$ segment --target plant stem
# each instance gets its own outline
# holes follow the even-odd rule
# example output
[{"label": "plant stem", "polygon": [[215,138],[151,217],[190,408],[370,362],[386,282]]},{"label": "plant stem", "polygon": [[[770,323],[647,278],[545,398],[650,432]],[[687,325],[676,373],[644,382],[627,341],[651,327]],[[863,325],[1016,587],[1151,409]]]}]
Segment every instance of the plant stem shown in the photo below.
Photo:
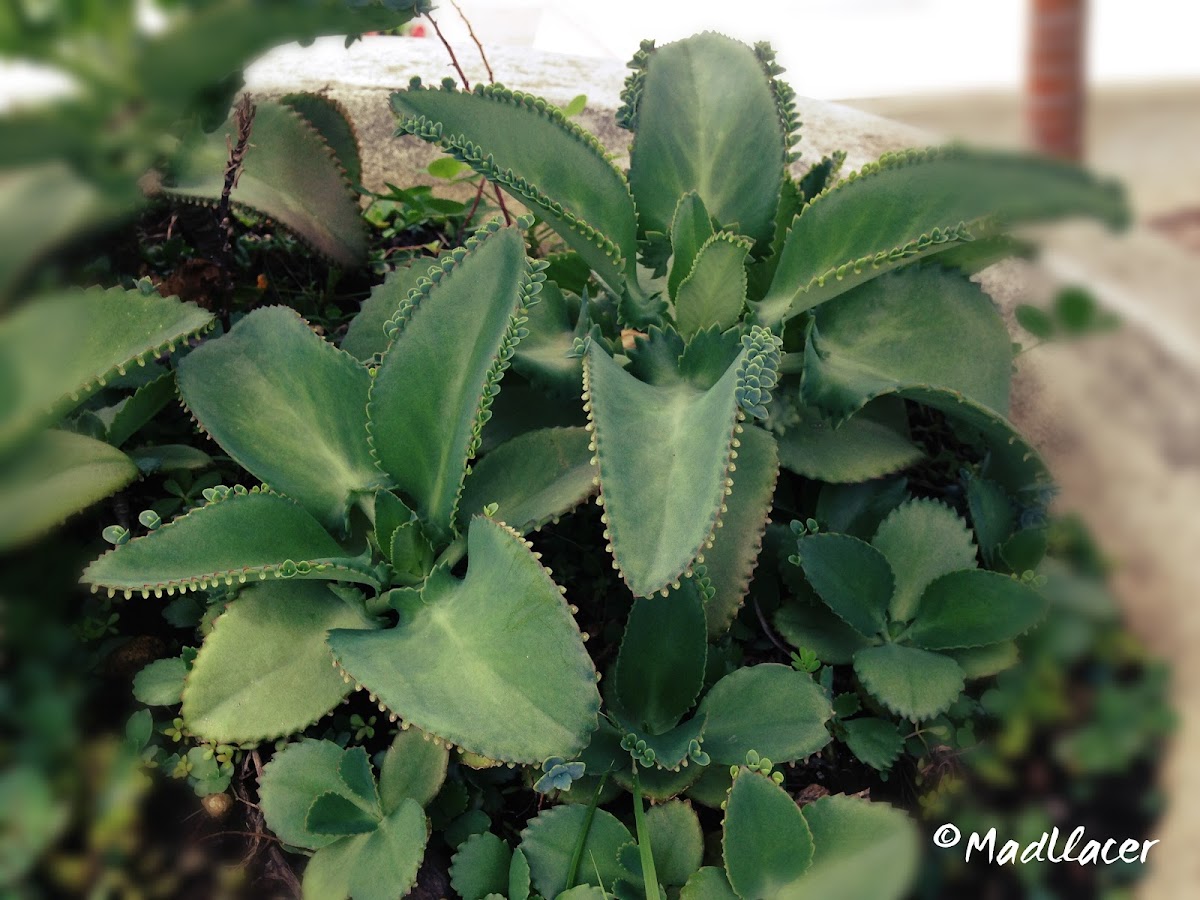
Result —
[{"label": "plant stem", "polygon": [[576,839],[565,880],[564,890],[575,886],[575,882],[590,829],[599,800],[607,781],[608,773],[604,772],[586,811],[584,822]]},{"label": "plant stem", "polygon": [[643,803],[636,761],[632,766],[633,778],[634,808],[635,828],[643,875],[645,894],[647,900],[658,900],[659,890],[656,871],[652,854],[652,849],[650,836],[644,820]]}]

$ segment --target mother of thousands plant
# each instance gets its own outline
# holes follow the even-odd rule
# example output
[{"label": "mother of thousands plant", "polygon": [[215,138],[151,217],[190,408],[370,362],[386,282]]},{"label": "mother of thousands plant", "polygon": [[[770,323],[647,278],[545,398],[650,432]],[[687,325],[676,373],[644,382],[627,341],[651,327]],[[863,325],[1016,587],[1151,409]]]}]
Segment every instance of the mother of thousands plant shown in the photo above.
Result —
[{"label": "mother of thousands plant", "polygon": [[[916,869],[916,829],[890,805],[833,795],[799,807],[788,791],[812,782],[816,755],[891,769],[906,738],[945,719],[969,680],[990,676],[1015,660],[1015,640],[1039,621],[1048,475],[1036,454],[1007,421],[1013,346],[995,305],[969,274],[1012,250],[1004,230],[1021,222],[1082,213],[1119,225],[1125,214],[1120,192],[1065,164],[951,147],[891,154],[838,181],[841,156],[820,160],[798,181],[789,174],[800,122],[770,49],[704,34],[636,54],[618,118],[634,135],[627,175],[595,139],[543,100],[499,87],[425,89],[418,81],[392,97],[401,132],[430,142],[499,185],[560,237],[567,250],[546,255],[532,239],[535,219],[490,224],[431,265],[397,271],[372,294],[339,349],[286,308],[260,308],[177,362],[178,392],[200,428],[261,484],[209,489],[205,505],[113,548],[83,575],[94,588],[158,598],[201,590],[223,610],[197,652],[171,664],[183,680],[175,734],[242,749],[293,736],[266,766],[259,787],[265,821],[286,846],[311,854],[303,886],[307,897],[397,897],[414,887],[431,828],[456,851],[449,876],[462,897],[704,897],[902,897]],[[561,578],[545,566],[535,533],[591,501],[601,508],[597,532],[623,587],[575,565]],[[506,785],[500,764],[522,768],[526,785],[559,801],[519,826],[481,812],[480,778]],[[363,729],[340,737],[320,723],[356,689],[400,729],[373,769]],[[587,645],[577,620],[604,621],[588,604],[620,610],[626,623]],[[755,638],[764,628],[796,646],[793,666]]]}]

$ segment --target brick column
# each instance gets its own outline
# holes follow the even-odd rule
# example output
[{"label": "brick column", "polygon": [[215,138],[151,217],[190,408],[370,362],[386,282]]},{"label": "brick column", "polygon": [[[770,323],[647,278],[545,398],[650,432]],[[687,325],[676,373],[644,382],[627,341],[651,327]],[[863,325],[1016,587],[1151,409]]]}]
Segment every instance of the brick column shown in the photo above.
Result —
[{"label": "brick column", "polygon": [[1085,105],[1085,57],[1087,0],[1030,0],[1030,38],[1026,92],[1027,121],[1031,143],[1034,149],[1052,156],[1074,160],[1082,160]]}]

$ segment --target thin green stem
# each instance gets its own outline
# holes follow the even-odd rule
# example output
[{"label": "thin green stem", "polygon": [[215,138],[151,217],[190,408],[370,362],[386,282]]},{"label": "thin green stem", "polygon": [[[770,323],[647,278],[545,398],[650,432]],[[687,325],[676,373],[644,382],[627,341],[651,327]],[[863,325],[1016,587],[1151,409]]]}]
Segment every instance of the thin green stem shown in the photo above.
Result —
[{"label": "thin green stem", "polygon": [[602,776],[588,807],[572,853],[564,885],[564,890],[569,889],[574,886],[589,832],[600,798],[608,778],[608,774],[606,771]]},{"label": "thin green stem", "polygon": [[637,840],[643,875],[645,894],[647,900],[656,900],[659,896],[659,887],[652,852],[651,840],[644,818],[643,802],[637,765],[635,761],[633,768],[634,815]]}]

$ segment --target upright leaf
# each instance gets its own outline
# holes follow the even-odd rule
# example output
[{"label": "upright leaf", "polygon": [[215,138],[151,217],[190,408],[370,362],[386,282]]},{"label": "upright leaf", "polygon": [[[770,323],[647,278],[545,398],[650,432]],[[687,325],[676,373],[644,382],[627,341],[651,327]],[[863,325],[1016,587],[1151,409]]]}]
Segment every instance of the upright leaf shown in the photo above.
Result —
[{"label": "upright leaf", "polygon": [[1072,215],[1092,216],[1120,227],[1128,215],[1121,189],[1114,183],[1102,183],[1072,164],[996,151],[978,151],[953,147],[887,154],[809,200],[792,226],[770,289],[758,309],[759,319],[771,325],[829,300],[862,283],[912,261],[948,250],[968,241],[990,237],[1014,224]]},{"label": "upright leaf", "polygon": [[936,501],[922,498],[912,500],[897,508],[884,519],[872,540],[872,545],[885,556],[895,577],[896,587],[890,606],[890,615],[893,620],[901,622],[909,621],[915,613],[922,594],[928,584],[942,575],[956,570],[976,567],[976,548],[965,522],[950,508]]},{"label": "upright leaf", "polygon": [[815,853],[812,833],[800,809],[787,793],[764,775],[743,768],[734,779],[726,805],[723,832],[724,861],[729,883],[740,897],[773,900],[808,869]]},{"label": "upright leaf", "polygon": [[722,227],[734,228],[758,242],[770,241],[790,140],[764,63],[749,46],[718,34],[704,33],[653,50],[634,59],[637,70],[626,85],[625,100],[632,106],[635,136],[630,156],[630,181],[637,203],[641,231],[669,233],[678,200],[689,191],[696,191],[709,212]]},{"label": "upright leaf", "polygon": [[740,319],[746,303],[747,279],[745,264],[751,248],[750,242],[728,232],[719,232],[707,241],[697,253],[690,273],[680,284],[675,295],[675,320],[681,333],[687,337],[712,326],[724,331],[736,324]]},{"label": "upright leaf", "polygon": [[608,285],[619,292],[626,280],[635,283],[636,217],[628,184],[596,139],[542,99],[494,85],[478,85],[471,94],[450,89],[430,90],[417,86],[392,95],[392,108],[401,117],[398,132],[412,134],[438,146],[499,185],[547,221]]},{"label": "upright leaf", "polygon": [[501,228],[494,221],[431,273],[432,280],[408,298],[392,320],[394,338],[372,382],[368,411],[371,447],[377,459],[403,493],[412,499],[432,538],[447,539],[456,525],[455,515],[468,463],[479,448],[480,434],[522,331],[525,307],[538,285],[524,252],[524,241],[518,228]]},{"label": "upright leaf", "polygon": [[442,568],[436,569],[425,583],[410,621],[380,632],[331,631],[328,642],[340,666],[390,710],[424,731],[491,759],[535,765],[552,756],[572,757],[587,744],[589,734],[596,728],[599,703],[594,667],[583,646],[580,633],[557,586],[515,531],[479,516],[469,526],[467,545],[469,563],[465,579],[459,580]]},{"label": "upright leaf", "polygon": [[449,752],[445,746],[430,740],[426,734],[417,729],[411,728],[398,732],[386,753],[380,770],[379,789],[383,811],[388,814],[398,809],[404,799],[412,799],[424,808],[435,798],[443,784],[447,771]]},{"label": "upright leaf", "polygon": [[295,311],[285,307],[266,307],[250,313],[219,339],[205,343],[179,363],[178,382],[185,403],[202,426],[233,459],[265,483],[304,504],[327,528],[339,533],[346,529],[349,510],[361,494],[371,493],[387,480],[371,460],[367,439],[366,403],[371,380],[366,368],[315,334]]},{"label": "upright leaf", "polygon": [[672,300],[676,297],[679,285],[691,274],[696,257],[704,245],[714,234],[711,218],[700,196],[694,190],[681,195],[673,216],[670,230],[672,253],[671,265],[668,280],[668,290]]},{"label": "upright leaf", "polygon": [[404,266],[391,271],[380,284],[375,285],[351,322],[340,345],[343,350],[364,362],[385,351],[390,343],[390,338],[385,329],[392,318],[407,300],[411,292],[417,289],[421,280],[428,277],[450,252],[446,251],[435,257],[421,257]]}]

